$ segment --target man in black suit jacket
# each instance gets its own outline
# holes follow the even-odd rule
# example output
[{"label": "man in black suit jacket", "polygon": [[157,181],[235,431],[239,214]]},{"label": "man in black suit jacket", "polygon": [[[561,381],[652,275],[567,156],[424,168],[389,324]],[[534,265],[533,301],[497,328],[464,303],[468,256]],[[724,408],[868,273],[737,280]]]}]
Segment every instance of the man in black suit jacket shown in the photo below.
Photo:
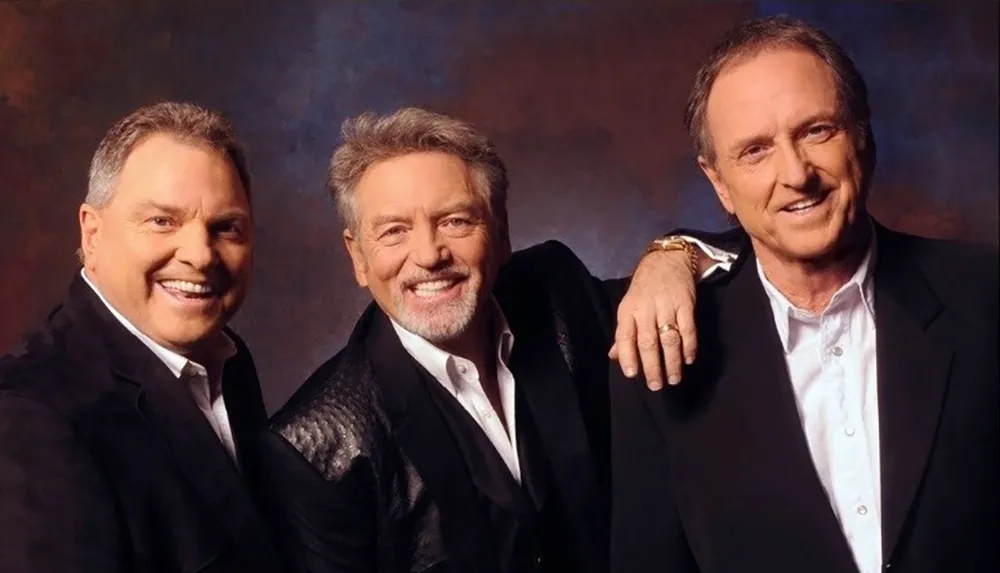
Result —
[{"label": "man in black suit jacket", "polygon": [[138,110],[115,125],[100,144],[93,160],[87,197],[80,210],[82,272],[72,281],[67,298],[23,345],[0,361],[0,570],[6,573],[222,572],[278,572],[277,555],[258,511],[254,492],[259,473],[257,444],[266,416],[253,362],[244,343],[224,326],[242,302],[249,276],[252,244],[249,182],[243,153],[229,122],[216,113],[187,104],[165,103]]},{"label": "man in black suit jacket", "polygon": [[998,370],[997,249],[922,238],[891,231],[873,222],[863,207],[876,160],[864,82],[842,49],[819,31],[799,21],[780,17],[744,23],[727,35],[698,74],[687,112],[701,165],[727,210],[738,218],[748,237],[729,273],[700,286],[698,293],[699,360],[685,375],[685,386],[656,393],[622,380],[611,380],[613,473],[612,570],[618,573],[655,571],[896,572],[1000,571],[1000,374]]},{"label": "man in black suit jacket", "polygon": [[[298,570],[314,573],[430,571],[509,573],[529,571],[603,573],[607,568],[609,465],[609,434],[606,387],[612,315],[603,288],[564,245],[549,242],[511,255],[507,228],[505,167],[487,140],[466,123],[413,108],[378,117],[366,114],[344,123],[344,143],[335,154],[331,169],[331,188],[346,226],[344,237],[358,280],[376,299],[363,314],[345,348],[316,371],[274,418],[263,439],[262,464],[286,555]],[[676,254],[673,263],[685,267],[688,257]]]}]

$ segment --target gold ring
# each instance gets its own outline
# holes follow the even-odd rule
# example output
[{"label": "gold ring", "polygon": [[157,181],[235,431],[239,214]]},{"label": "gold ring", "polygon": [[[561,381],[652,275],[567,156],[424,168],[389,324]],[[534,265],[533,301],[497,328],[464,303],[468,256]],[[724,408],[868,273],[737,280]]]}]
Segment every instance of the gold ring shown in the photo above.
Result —
[{"label": "gold ring", "polygon": [[671,331],[679,331],[676,325],[667,323],[661,326],[658,329],[661,335],[669,333]]}]

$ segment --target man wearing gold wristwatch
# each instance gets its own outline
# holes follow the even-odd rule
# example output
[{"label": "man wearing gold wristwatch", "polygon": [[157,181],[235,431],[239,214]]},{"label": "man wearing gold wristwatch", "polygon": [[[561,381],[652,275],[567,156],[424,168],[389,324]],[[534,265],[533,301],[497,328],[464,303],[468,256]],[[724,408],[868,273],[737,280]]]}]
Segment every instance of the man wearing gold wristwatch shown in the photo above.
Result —
[{"label": "man wearing gold wristwatch", "polygon": [[934,573],[1000,570],[1000,374],[998,370],[998,255],[996,247],[922,238],[890,230],[873,221],[865,206],[877,159],[865,82],[845,51],[821,31],[796,19],[776,17],[742,23],[724,37],[698,72],[685,116],[701,165],[725,210],[736,217],[745,233],[738,257],[719,280],[707,281],[698,288],[699,361],[686,371],[684,385],[652,393],[640,384],[611,379],[613,477],[611,568],[615,573],[758,571],[777,573]]},{"label": "man wearing gold wristwatch", "polygon": [[[633,276],[639,283],[662,282],[672,286],[653,296],[644,290],[633,290],[623,293],[629,284],[623,281],[614,288],[608,288],[610,300],[618,302],[615,341],[609,356],[617,360],[622,373],[630,379],[641,373],[648,388],[654,391],[662,389],[664,378],[670,386],[680,384],[685,366],[693,365],[697,355],[698,337],[694,315],[695,283],[716,276],[718,271],[729,271],[744,240],[743,230],[735,229],[716,234],[690,230],[677,230],[666,236],[653,241],[646,250],[644,256],[656,256],[661,263],[654,265],[640,265]],[[655,278],[646,276],[655,273]]]}]

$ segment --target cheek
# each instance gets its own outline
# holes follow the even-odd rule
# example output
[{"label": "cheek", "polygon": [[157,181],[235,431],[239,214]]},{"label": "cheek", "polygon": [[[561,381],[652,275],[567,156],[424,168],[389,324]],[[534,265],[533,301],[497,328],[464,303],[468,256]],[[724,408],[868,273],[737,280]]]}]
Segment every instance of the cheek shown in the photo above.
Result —
[{"label": "cheek", "polygon": [[219,256],[222,264],[231,275],[236,276],[240,276],[247,275],[251,272],[253,259],[251,246],[245,244],[240,245],[230,245],[219,249]]},{"label": "cheek", "polygon": [[400,273],[405,263],[406,257],[406,250],[401,246],[383,247],[377,246],[369,249],[365,261],[367,264],[367,273],[371,279],[383,283],[389,282],[396,278]]},{"label": "cheek", "polygon": [[761,166],[751,171],[740,173],[731,178],[732,184],[728,186],[730,199],[738,211],[750,211],[760,213],[767,211],[773,195],[774,184],[774,178],[769,174],[766,166]]},{"label": "cheek", "polygon": [[845,140],[834,145],[824,146],[815,153],[813,161],[823,175],[842,187],[848,187],[854,190],[859,189],[862,171],[860,158],[849,143]]},{"label": "cheek", "polygon": [[501,247],[490,241],[488,235],[483,234],[470,237],[454,242],[449,246],[457,264],[468,268],[474,273],[489,276],[495,274],[493,267],[502,253],[492,251]]},{"label": "cheek", "polygon": [[170,246],[168,238],[158,235],[147,235],[130,232],[124,234],[113,241],[105,244],[106,249],[102,249],[101,261],[104,266],[114,268],[117,274],[146,279],[150,274],[166,265],[171,259],[173,255],[173,250]]}]

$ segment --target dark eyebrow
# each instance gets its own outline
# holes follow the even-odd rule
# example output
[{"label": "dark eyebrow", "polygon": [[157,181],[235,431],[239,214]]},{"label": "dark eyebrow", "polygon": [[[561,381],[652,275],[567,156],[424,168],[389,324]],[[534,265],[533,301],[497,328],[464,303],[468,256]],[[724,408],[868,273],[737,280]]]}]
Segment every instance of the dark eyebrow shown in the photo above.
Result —
[{"label": "dark eyebrow", "polygon": [[[185,214],[185,209],[148,200],[140,203],[136,206],[136,212],[160,211],[176,218],[183,218]],[[246,220],[250,218],[249,212],[243,209],[234,208],[212,217],[210,223],[214,223],[237,220]]]},{"label": "dark eyebrow", "polygon": [[173,216],[183,215],[184,211],[177,207],[155,202],[156,201],[146,200],[148,201],[143,201],[136,205],[135,211],[139,212],[152,211],[158,211],[166,213]]},{"label": "dark eyebrow", "polygon": [[773,138],[770,136],[755,135],[738,141],[732,145],[729,151],[732,157],[738,157],[741,151],[755,145],[763,145],[769,143]]},{"label": "dark eyebrow", "polygon": [[794,128],[793,132],[797,134],[800,133],[810,126],[819,123],[825,122],[840,125],[842,121],[839,114],[822,112],[809,116],[798,123]]},{"label": "dark eyebrow", "polygon": [[215,216],[210,219],[210,224],[214,224],[222,222],[241,221],[246,221],[250,219],[250,214],[248,211],[241,209],[231,209]]},{"label": "dark eyebrow", "polygon": [[[479,215],[482,211],[475,201],[461,200],[445,206],[430,213],[431,219],[438,219],[458,212],[465,211]],[[400,215],[381,215],[373,218],[370,224],[371,228],[377,228],[384,225],[394,223],[407,223],[411,218]]]},{"label": "dark eyebrow", "polygon": [[377,216],[370,222],[370,227],[374,229],[387,224],[394,223],[405,223],[409,219],[405,217],[397,215],[380,215],[382,216]]},{"label": "dark eyebrow", "polygon": [[[837,113],[823,112],[819,112],[806,117],[801,120],[793,127],[792,132],[797,135],[799,134],[809,126],[821,122],[831,122],[840,125],[841,121]],[[754,145],[760,145],[769,143],[773,138],[769,136],[756,135],[736,142],[732,147],[730,151],[734,156],[739,154],[740,151]]]},{"label": "dark eyebrow", "polygon": [[438,219],[442,217],[454,214],[458,212],[466,211],[476,215],[480,215],[482,211],[481,207],[477,202],[469,200],[461,200],[445,206],[442,208],[437,210],[431,214],[433,219]]}]

